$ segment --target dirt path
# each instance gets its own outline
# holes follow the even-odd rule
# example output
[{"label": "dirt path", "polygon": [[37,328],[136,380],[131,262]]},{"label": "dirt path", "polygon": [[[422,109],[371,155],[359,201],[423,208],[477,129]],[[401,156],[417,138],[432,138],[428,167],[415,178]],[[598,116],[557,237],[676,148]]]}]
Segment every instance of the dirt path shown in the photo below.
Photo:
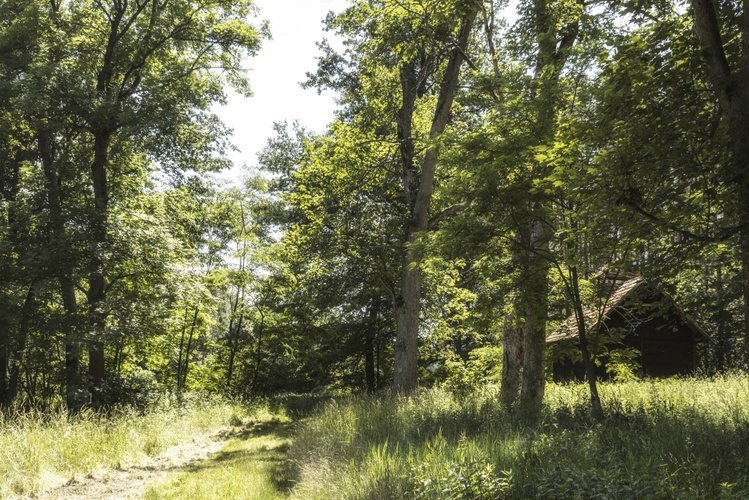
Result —
[{"label": "dirt path", "polygon": [[147,487],[157,484],[173,471],[200,463],[219,451],[227,438],[231,437],[226,428],[216,434],[195,438],[189,442],[174,446],[138,465],[119,469],[105,470],[83,476],[76,476],[64,485],[40,494],[32,498],[45,500],[66,499],[123,499],[142,498]]}]

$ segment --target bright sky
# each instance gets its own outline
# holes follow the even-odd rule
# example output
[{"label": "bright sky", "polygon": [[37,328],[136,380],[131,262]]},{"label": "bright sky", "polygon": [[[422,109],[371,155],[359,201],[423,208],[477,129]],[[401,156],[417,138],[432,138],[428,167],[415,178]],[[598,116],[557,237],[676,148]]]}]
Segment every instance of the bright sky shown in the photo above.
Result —
[{"label": "bright sky", "polygon": [[230,155],[236,168],[225,177],[238,179],[238,170],[243,164],[256,165],[256,154],[265,146],[267,139],[274,135],[272,125],[276,122],[297,120],[308,129],[317,132],[323,132],[326,124],[332,120],[335,107],[333,94],[327,91],[320,95],[313,89],[302,90],[300,83],[306,80],[305,73],[316,69],[316,56],[321,55],[315,43],[324,38],[331,38],[333,34],[324,32],[322,22],[328,11],[341,12],[348,4],[348,0],[254,0],[261,9],[259,18],[269,20],[273,40],[265,40],[258,56],[248,60],[246,66],[250,68],[250,81],[254,96],[248,99],[232,92],[227,106],[215,109],[226,125],[234,129],[233,143],[241,150]]}]

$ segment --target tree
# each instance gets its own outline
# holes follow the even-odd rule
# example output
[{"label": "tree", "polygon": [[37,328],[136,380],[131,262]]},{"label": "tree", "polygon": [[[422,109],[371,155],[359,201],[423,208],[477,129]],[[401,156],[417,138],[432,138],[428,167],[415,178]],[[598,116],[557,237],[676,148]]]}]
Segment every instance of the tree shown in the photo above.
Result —
[{"label": "tree", "polygon": [[[322,61],[333,66],[322,65],[314,82],[324,86],[329,85],[344,91],[343,102],[350,102],[352,107],[361,111],[369,121],[388,133],[398,146],[403,227],[400,272],[393,304],[397,331],[395,349],[394,387],[405,392],[414,391],[418,382],[418,352],[420,305],[422,298],[422,276],[418,256],[411,248],[429,228],[430,211],[440,147],[440,139],[447,126],[470,36],[479,5],[474,1],[394,2],[383,1],[356,4],[331,22],[329,26],[348,38],[350,63],[330,55]],[[395,118],[394,128],[391,117],[378,112],[378,108],[390,110]],[[345,78],[348,68],[355,68],[356,78]],[[394,92],[399,101],[383,94],[382,90]],[[426,127],[423,123],[424,113],[432,114]],[[423,139],[426,145],[421,151],[417,147]]]},{"label": "tree", "polygon": [[[732,204],[738,218],[744,302],[744,341],[745,363],[749,365],[749,173],[749,98],[749,7],[745,3],[740,7],[728,2],[717,2],[710,0],[695,0],[691,2],[694,19],[694,28],[706,66],[707,76],[720,107],[721,115],[725,117],[728,131],[728,143],[730,147],[730,158],[721,175],[733,188]],[[741,43],[731,44],[723,41],[740,37]]]}]

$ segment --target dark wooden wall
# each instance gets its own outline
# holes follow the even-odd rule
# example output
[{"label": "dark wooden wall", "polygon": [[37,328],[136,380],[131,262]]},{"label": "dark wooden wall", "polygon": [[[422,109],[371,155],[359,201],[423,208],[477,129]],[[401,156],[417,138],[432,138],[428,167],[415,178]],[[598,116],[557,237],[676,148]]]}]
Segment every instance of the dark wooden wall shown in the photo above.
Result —
[{"label": "dark wooden wall", "polygon": [[[677,313],[673,311],[654,316],[645,321],[638,322],[634,332],[622,339],[625,346],[639,350],[641,354],[637,360],[641,367],[640,375],[654,377],[667,377],[677,375],[688,375],[696,369],[696,343],[694,333],[680,318]],[[555,381],[585,380],[585,371],[582,363],[574,363],[568,358],[553,363],[553,377]],[[604,325],[604,329],[626,328],[626,323],[622,314],[614,313]],[[602,366],[597,367],[596,372],[597,378],[603,380],[608,378],[604,362]]]}]

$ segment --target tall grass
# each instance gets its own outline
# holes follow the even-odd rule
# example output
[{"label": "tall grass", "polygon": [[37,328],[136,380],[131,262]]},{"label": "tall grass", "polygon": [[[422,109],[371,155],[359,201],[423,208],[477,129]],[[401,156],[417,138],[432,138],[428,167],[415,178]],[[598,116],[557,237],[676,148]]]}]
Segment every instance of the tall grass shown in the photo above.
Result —
[{"label": "tall grass", "polygon": [[142,415],[126,409],[116,410],[106,415],[89,412],[72,417],[63,412],[51,413],[27,413],[0,417],[0,499],[31,495],[62,484],[76,474],[85,474],[101,469],[134,464],[157,454],[167,447],[215,430],[219,426],[227,424],[242,418],[246,409],[225,401],[196,398],[180,404],[165,404]]},{"label": "tall grass", "polygon": [[356,499],[402,498],[464,499],[470,498],[749,498],[749,376],[737,374],[709,379],[654,380],[616,384],[603,384],[600,390],[608,417],[598,423],[589,417],[587,394],[583,385],[550,385],[547,389],[545,413],[541,424],[528,429],[518,424],[498,405],[496,391],[491,388],[461,398],[441,389],[426,390],[413,397],[359,397],[340,402],[331,402],[299,430],[289,454],[299,470],[300,481],[293,491],[297,498]]}]

